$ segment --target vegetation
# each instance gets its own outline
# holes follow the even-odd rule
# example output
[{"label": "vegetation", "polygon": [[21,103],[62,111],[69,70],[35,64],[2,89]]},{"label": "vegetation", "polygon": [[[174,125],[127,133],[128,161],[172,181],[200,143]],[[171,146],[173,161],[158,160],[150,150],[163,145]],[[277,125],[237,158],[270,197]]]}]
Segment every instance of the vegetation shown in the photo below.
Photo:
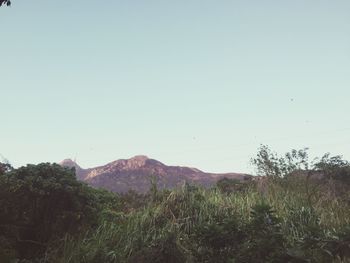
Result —
[{"label": "vegetation", "polygon": [[11,1],[9,0],[0,0],[0,7],[3,5],[10,6],[11,5]]},{"label": "vegetation", "polygon": [[334,157],[327,155],[313,162],[308,161],[307,150],[293,151],[280,158],[265,146],[261,146],[254,162],[260,175],[245,183],[227,179],[220,180],[215,187],[208,189],[186,184],[175,190],[158,190],[154,181],[149,193],[142,195],[134,192],[118,195],[91,188],[75,180],[74,171],[54,164],[31,165],[14,170],[7,164],[0,167],[0,206],[0,262],[55,262],[59,263],[80,262],[344,262],[350,262],[350,217],[349,164],[338,156]]}]

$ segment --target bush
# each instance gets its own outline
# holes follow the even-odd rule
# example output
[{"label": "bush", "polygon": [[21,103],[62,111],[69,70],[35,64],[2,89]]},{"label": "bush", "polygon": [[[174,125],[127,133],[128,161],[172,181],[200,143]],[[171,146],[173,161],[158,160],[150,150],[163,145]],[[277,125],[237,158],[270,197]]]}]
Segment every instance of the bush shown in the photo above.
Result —
[{"label": "bush", "polygon": [[243,182],[237,179],[230,179],[225,177],[217,181],[216,186],[219,190],[223,193],[229,194],[235,192],[243,192],[247,190],[251,184],[249,183],[251,182]]},{"label": "bush", "polygon": [[276,216],[270,205],[263,203],[252,206],[251,216],[253,220],[247,225],[246,230],[247,237],[241,247],[238,258],[240,262],[285,262],[288,257],[286,250],[286,242],[280,227],[281,220]]},{"label": "bush", "polygon": [[68,233],[76,233],[82,230],[86,226],[97,225],[97,220],[98,200],[95,195],[96,191],[84,184],[76,180],[74,170],[68,168],[64,168],[56,164],[43,163],[38,165],[30,165],[0,174],[0,220],[1,238],[9,241],[8,247],[14,247],[21,258],[32,258],[38,255],[44,251],[51,240],[59,238]]},{"label": "bush", "polygon": [[148,246],[144,247],[132,255],[128,261],[128,262],[133,263],[146,263],[150,262],[155,263],[161,263],[165,262],[170,263],[181,263],[186,262],[186,257],[184,252],[182,248],[178,245],[176,241],[176,237],[175,233],[169,232],[162,237],[154,241],[150,244]]},{"label": "bush", "polygon": [[240,246],[242,242],[246,237],[246,233],[240,229],[238,222],[235,218],[223,218],[216,218],[212,221],[197,226],[195,227],[193,237],[197,245],[194,248],[194,253],[196,257],[198,262],[227,262],[231,258],[235,257],[239,250]]}]

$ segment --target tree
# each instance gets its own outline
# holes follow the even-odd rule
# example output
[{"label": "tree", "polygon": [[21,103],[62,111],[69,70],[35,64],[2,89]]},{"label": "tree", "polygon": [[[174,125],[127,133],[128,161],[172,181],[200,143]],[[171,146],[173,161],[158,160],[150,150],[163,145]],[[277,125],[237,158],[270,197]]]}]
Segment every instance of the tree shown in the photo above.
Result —
[{"label": "tree", "polygon": [[9,163],[1,163],[0,161],[0,175],[2,175],[14,169],[13,168]]},{"label": "tree", "polygon": [[310,165],[308,158],[308,148],[297,150],[293,149],[292,151],[288,152],[283,156],[279,156],[274,152],[271,151],[267,145],[261,145],[259,149],[256,157],[251,160],[251,163],[256,166],[258,175],[271,177],[276,178],[282,178],[296,171],[304,170],[305,171],[309,170]]},{"label": "tree", "polygon": [[74,169],[64,168],[57,164],[44,163],[37,165],[29,165],[0,174],[0,240],[6,240],[8,246],[18,252],[20,258],[32,258],[44,251],[48,243],[53,240],[61,237],[67,233],[75,233],[80,230],[85,226],[90,227],[97,223],[98,200],[95,190],[78,181],[75,176]]},{"label": "tree", "polygon": [[325,153],[319,161],[317,161],[314,165],[315,170],[321,172],[327,178],[335,179],[341,181],[345,183],[350,184],[350,163],[342,158],[343,157],[339,155],[330,157],[330,153]]},{"label": "tree", "polygon": [[278,156],[274,151],[273,153],[267,145],[261,145],[255,158],[251,159],[251,163],[256,166],[258,175],[264,176],[281,178],[294,173],[295,172],[301,172],[302,174],[313,175],[321,175],[322,178],[329,179],[334,179],[349,183],[350,185],[350,163],[341,156],[340,155],[332,156],[328,153],[324,154],[321,158],[316,158],[311,162],[309,162],[308,153],[308,147],[300,150],[293,150],[283,155],[285,156]]},{"label": "tree", "polygon": [[0,0],[0,6],[4,5],[9,6],[11,5],[11,1],[9,0]]}]

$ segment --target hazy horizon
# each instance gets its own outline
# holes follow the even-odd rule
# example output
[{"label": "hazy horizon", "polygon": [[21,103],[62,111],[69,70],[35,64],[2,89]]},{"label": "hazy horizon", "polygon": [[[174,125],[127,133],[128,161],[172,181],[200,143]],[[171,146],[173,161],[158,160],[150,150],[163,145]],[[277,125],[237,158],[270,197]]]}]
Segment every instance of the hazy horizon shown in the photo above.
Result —
[{"label": "hazy horizon", "polygon": [[73,1],[13,0],[10,8],[0,7],[0,22],[2,26],[0,37],[0,110],[2,121],[0,132],[0,153],[16,167],[29,163],[58,162],[66,158],[75,159],[84,168],[102,165],[114,160],[129,158],[136,155],[145,155],[169,165],[191,166],[208,172],[253,172],[248,160],[255,155],[260,144],[268,144],[272,150],[282,154],[292,149],[310,148],[311,158],[330,152],[350,160],[350,15],[350,1],[200,1],[124,1],[102,2],[77,0]]}]

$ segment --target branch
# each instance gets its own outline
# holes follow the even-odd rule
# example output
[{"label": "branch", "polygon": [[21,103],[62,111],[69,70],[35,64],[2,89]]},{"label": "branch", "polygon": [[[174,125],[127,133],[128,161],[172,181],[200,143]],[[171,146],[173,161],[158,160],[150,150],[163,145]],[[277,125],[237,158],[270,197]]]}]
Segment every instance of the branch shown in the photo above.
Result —
[{"label": "branch", "polygon": [[11,5],[11,1],[9,0],[0,0],[0,6],[4,5],[9,6]]}]

